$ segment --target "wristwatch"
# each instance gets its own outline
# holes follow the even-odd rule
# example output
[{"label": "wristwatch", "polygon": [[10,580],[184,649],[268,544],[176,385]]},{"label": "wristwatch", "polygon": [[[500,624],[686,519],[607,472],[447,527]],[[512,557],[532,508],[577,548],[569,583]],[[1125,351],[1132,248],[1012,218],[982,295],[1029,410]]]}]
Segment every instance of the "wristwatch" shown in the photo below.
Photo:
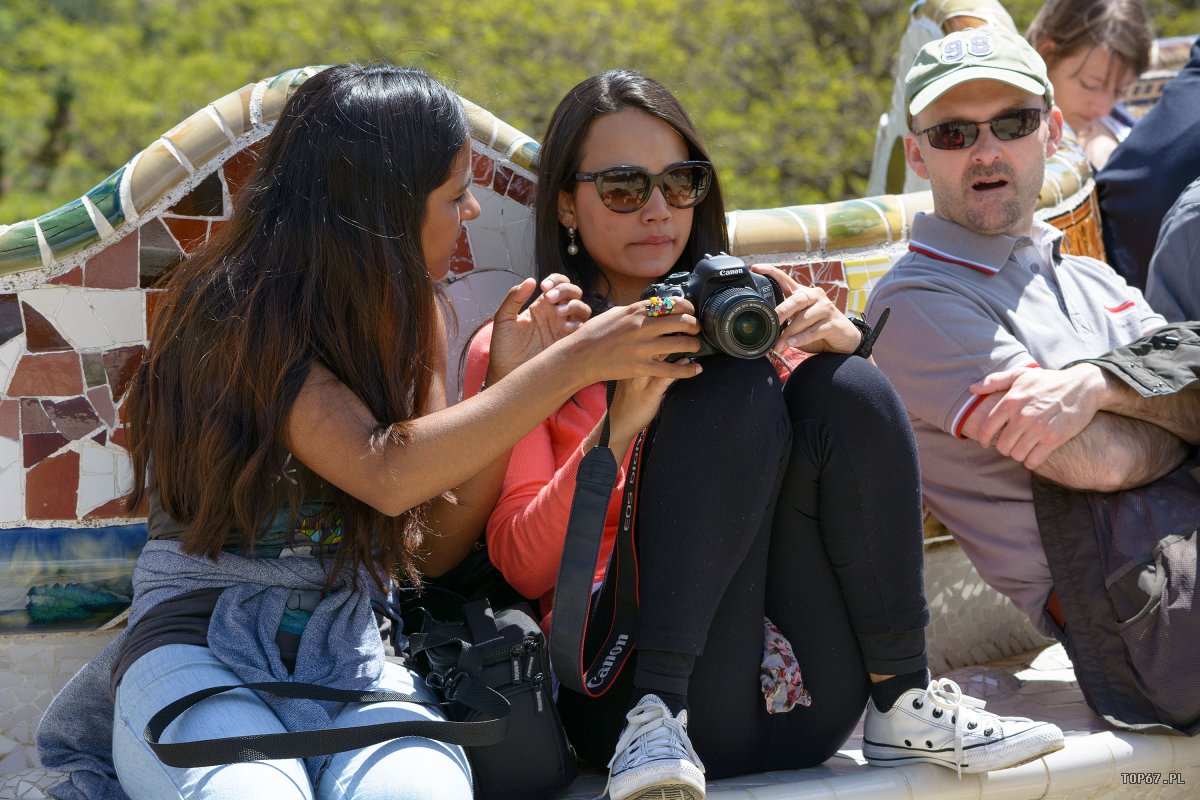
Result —
[{"label": "wristwatch", "polygon": [[861,331],[862,337],[858,346],[851,355],[859,356],[863,358],[869,358],[872,353],[874,344],[882,331],[890,312],[890,307],[886,307],[881,314],[874,328],[863,318],[859,316],[853,316],[849,318],[852,324]]}]

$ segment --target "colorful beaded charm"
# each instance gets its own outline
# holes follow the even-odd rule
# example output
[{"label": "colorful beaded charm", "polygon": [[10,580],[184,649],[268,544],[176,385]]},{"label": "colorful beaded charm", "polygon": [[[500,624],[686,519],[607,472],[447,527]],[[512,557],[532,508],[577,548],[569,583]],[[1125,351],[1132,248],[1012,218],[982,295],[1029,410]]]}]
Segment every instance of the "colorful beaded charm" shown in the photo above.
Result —
[{"label": "colorful beaded charm", "polygon": [[670,314],[675,304],[675,299],[672,297],[664,297],[654,296],[649,299],[647,310],[647,317],[657,317]]}]

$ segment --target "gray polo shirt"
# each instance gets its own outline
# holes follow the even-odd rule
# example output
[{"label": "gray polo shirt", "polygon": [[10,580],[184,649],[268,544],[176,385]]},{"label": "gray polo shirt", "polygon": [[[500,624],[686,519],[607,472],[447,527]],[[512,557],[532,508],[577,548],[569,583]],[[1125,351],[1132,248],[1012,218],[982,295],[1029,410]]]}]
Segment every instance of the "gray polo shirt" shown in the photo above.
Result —
[{"label": "gray polo shirt", "polygon": [[1035,221],[1032,237],[978,234],[928,213],[914,219],[909,250],[870,292],[867,315],[874,320],[885,306],[893,309],[886,331],[875,345],[874,357],[903,398],[913,423],[920,453],[922,485],[928,507],[953,533],[983,578],[1027,613],[1041,631],[1050,633],[1041,613],[1051,588],[1051,578],[1037,530],[1029,472],[1018,462],[961,437],[962,425],[981,399],[967,388],[990,373],[1030,365],[1056,369],[1078,359],[1100,355],[1164,324],[1141,295],[1102,261],[1060,253],[1061,235],[1053,226]]},{"label": "gray polo shirt", "polygon": [[1185,189],[1164,218],[1148,273],[1146,299],[1171,322],[1200,320],[1200,177]]}]

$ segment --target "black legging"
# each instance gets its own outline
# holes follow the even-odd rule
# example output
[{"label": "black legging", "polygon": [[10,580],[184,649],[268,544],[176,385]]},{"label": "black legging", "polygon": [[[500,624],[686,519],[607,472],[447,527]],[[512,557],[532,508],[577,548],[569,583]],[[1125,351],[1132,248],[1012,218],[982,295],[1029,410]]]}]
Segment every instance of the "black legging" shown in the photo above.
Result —
[{"label": "black legging", "polygon": [[[706,358],[701,376],[674,384],[666,396],[646,458],[637,518],[640,600],[637,648],[698,656],[688,684],[689,735],[711,778],[819,764],[832,755],[850,735],[868,698],[868,674],[906,674],[926,667],[923,629],[929,620],[922,579],[921,518],[916,448],[903,405],[888,382],[870,361],[828,353],[804,360],[780,393],[776,375],[766,359]],[[601,767],[611,758],[629,704],[635,665],[630,664],[605,696],[594,700],[562,688],[558,704],[571,739],[584,760]],[[759,683],[764,613],[782,630],[794,647],[813,704],[784,714],[767,714]]]}]

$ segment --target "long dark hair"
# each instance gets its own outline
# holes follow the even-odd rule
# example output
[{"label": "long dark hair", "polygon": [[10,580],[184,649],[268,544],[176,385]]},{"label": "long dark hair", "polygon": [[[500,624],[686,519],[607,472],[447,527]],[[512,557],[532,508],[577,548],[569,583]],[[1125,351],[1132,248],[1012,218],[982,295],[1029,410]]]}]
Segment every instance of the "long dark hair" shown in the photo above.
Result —
[{"label": "long dark hair", "polygon": [[[570,239],[558,218],[557,202],[559,190],[571,191],[575,184],[574,176],[579,170],[582,146],[593,121],[601,116],[627,109],[638,109],[663,121],[677,132],[686,142],[689,160],[711,160],[689,115],[674,95],[662,84],[638,72],[625,70],[612,70],[586,79],[567,92],[553,113],[541,148],[535,211],[535,261],[539,280],[554,272],[563,273],[583,289],[585,300],[596,310],[608,306],[608,299],[600,294],[600,270],[582,243],[576,256],[571,256],[565,251]],[[705,255],[729,250],[724,205],[719,179],[715,173],[706,197],[695,209],[689,240],[673,270],[689,271]]]},{"label": "long dark hair", "polygon": [[443,369],[436,331],[440,296],[428,276],[420,243],[428,195],[447,180],[470,131],[459,98],[420,69],[343,65],[326,69],[305,80],[286,104],[229,221],[208,246],[183,262],[168,282],[155,316],[147,354],[126,399],[135,481],[130,507],[141,501],[151,467],[163,510],[188,526],[182,542],[185,551],[215,557],[228,542],[252,552],[255,538],[278,510],[315,497],[330,500],[343,523],[330,580],[346,566],[365,566],[378,582],[391,575],[415,578],[414,550],[421,544],[423,506],[392,519],[292,462],[284,445],[286,425],[295,399],[315,362],[330,370],[382,422],[375,441],[405,440],[405,422],[421,414]]}]

